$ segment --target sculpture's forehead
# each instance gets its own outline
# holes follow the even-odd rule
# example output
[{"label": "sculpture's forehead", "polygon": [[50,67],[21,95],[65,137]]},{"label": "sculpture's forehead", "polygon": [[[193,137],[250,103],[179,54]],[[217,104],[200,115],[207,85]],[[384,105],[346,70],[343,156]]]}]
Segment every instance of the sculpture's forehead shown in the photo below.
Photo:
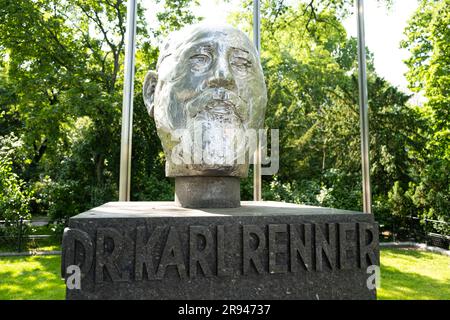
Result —
[{"label": "sculpture's forehead", "polygon": [[214,42],[222,44],[226,44],[243,47],[243,48],[250,49],[252,48],[252,44],[246,35],[240,31],[235,29],[230,28],[216,29],[212,29],[200,28],[189,34],[184,34],[184,40],[180,42],[180,47],[192,45],[193,46],[199,43],[208,42]]},{"label": "sculpture's forehead", "polygon": [[252,54],[256,55],[256,51],[252,43],[244,33],[237,29],[225,26],[223,27],[201,27],[187,28],[176,32],[170,35],[160,51],[160,56],[159,58],[160,62],[166,57],[170,55],[178,55],[190,48],[203,44],[217,44],[223,47],[229,46],[245,50]]}]

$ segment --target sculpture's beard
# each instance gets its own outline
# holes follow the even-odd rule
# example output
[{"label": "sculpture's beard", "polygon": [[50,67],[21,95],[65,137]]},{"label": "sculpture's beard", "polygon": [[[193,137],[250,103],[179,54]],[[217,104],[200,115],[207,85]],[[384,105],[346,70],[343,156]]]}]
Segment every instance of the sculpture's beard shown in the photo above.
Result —
[{"label": "sculpture's beard", "polygon": [[[207,110],[200,112],[193,118],[187,118],[187,130],[193,138],[193,147],[192,145],[193,158],[192,169],[196,170],[209,169],[220,167],[230,167],[237,164],[241,154],[246,151],[241,149],[242,144],[239,144],[240,133],[244,128],[242,123],[236,115],[219,111],[224,106],[216,105],[211,111]],[[213,110],[217,107],[217,111]]]},{"label": "sculpture's beard", "polygon": [[[248,112],[248,105],[236,94],[222,88],[213,88],[205,91],[195,97],[184,102],[185,118],[171,118],[172,126],[178,121],[178,129],[171,133],[172,141],[177,141],[176,145],[169,149],[170,158],[166,164],[167,176],[189,176],[193,175],[216,176],[246,176],[248,167],[248,157],[247,146],[245,142],[245,130],[247,126]],[[169,107],[169,116],[180,113],[171,113]]]}]

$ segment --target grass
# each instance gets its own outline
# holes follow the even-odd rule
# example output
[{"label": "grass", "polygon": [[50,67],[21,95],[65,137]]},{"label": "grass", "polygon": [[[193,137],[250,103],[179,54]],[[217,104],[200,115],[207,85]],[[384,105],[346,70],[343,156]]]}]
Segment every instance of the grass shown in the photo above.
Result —
[{"label": "grass", "polygon": [[383,249],[381,252],[381,287],[378,291],[378,299],[385,300],[408,300],[412,299],[419,300],[450,300],[450,257],[429,252],[415,250],[397,249]]},{"label": "grass", "polygon": [[0,257],[0,300],[20,300],[24,299],[31,300],[49,300],[64,299],[65,295],[65,286],[63,281],[60,277],[60,256],[33,256],[29,257]]},{"label": "grass", "polygon": [[[378,291],[378,299],[384,300],[389,299],[396,299],[400,300],[407,299],[425,299],[450,300],[450,257],[422,251],[399,249],[382,249],[381,254],[381,287]],[[0,257],[0,300],[25,299],[47,300],[52,299],[65,299],[65,286],[59,275],[60,265],[60,256],[34,256],[32,257]]]}]

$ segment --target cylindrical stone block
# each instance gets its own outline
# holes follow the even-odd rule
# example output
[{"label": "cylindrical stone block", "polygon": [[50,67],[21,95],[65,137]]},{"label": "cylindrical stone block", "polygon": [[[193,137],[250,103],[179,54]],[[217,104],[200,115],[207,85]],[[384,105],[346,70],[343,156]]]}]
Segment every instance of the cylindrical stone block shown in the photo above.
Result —
[{"label": "cylindrical stone block", "polygon": [[194,176],[190,177],[175,177],[175,201],[177,205],[187,208],[233,208],[240,207],[240,179],[237,177],[211,177]]}]

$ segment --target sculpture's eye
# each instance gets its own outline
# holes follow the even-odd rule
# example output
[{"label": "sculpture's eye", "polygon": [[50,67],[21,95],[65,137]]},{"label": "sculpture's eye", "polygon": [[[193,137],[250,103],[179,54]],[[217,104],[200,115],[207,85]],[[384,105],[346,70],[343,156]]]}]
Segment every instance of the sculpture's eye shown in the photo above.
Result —
[{"label": "sculpture's eye", "polygon": [[243,76],[247,75],[250,70],[252,66],[252,62],[246,58],[237,56],[233,56],[235,57],[232,57],[230,63],[233,69],[238,75]]},{"label": "sculpture's eye", "polygon": [[209,55],[203,54],[196,54],[190,58],[191,69],[196,72],[202,72],[206,70],[209,66],[211,63],[211,58]]}]

